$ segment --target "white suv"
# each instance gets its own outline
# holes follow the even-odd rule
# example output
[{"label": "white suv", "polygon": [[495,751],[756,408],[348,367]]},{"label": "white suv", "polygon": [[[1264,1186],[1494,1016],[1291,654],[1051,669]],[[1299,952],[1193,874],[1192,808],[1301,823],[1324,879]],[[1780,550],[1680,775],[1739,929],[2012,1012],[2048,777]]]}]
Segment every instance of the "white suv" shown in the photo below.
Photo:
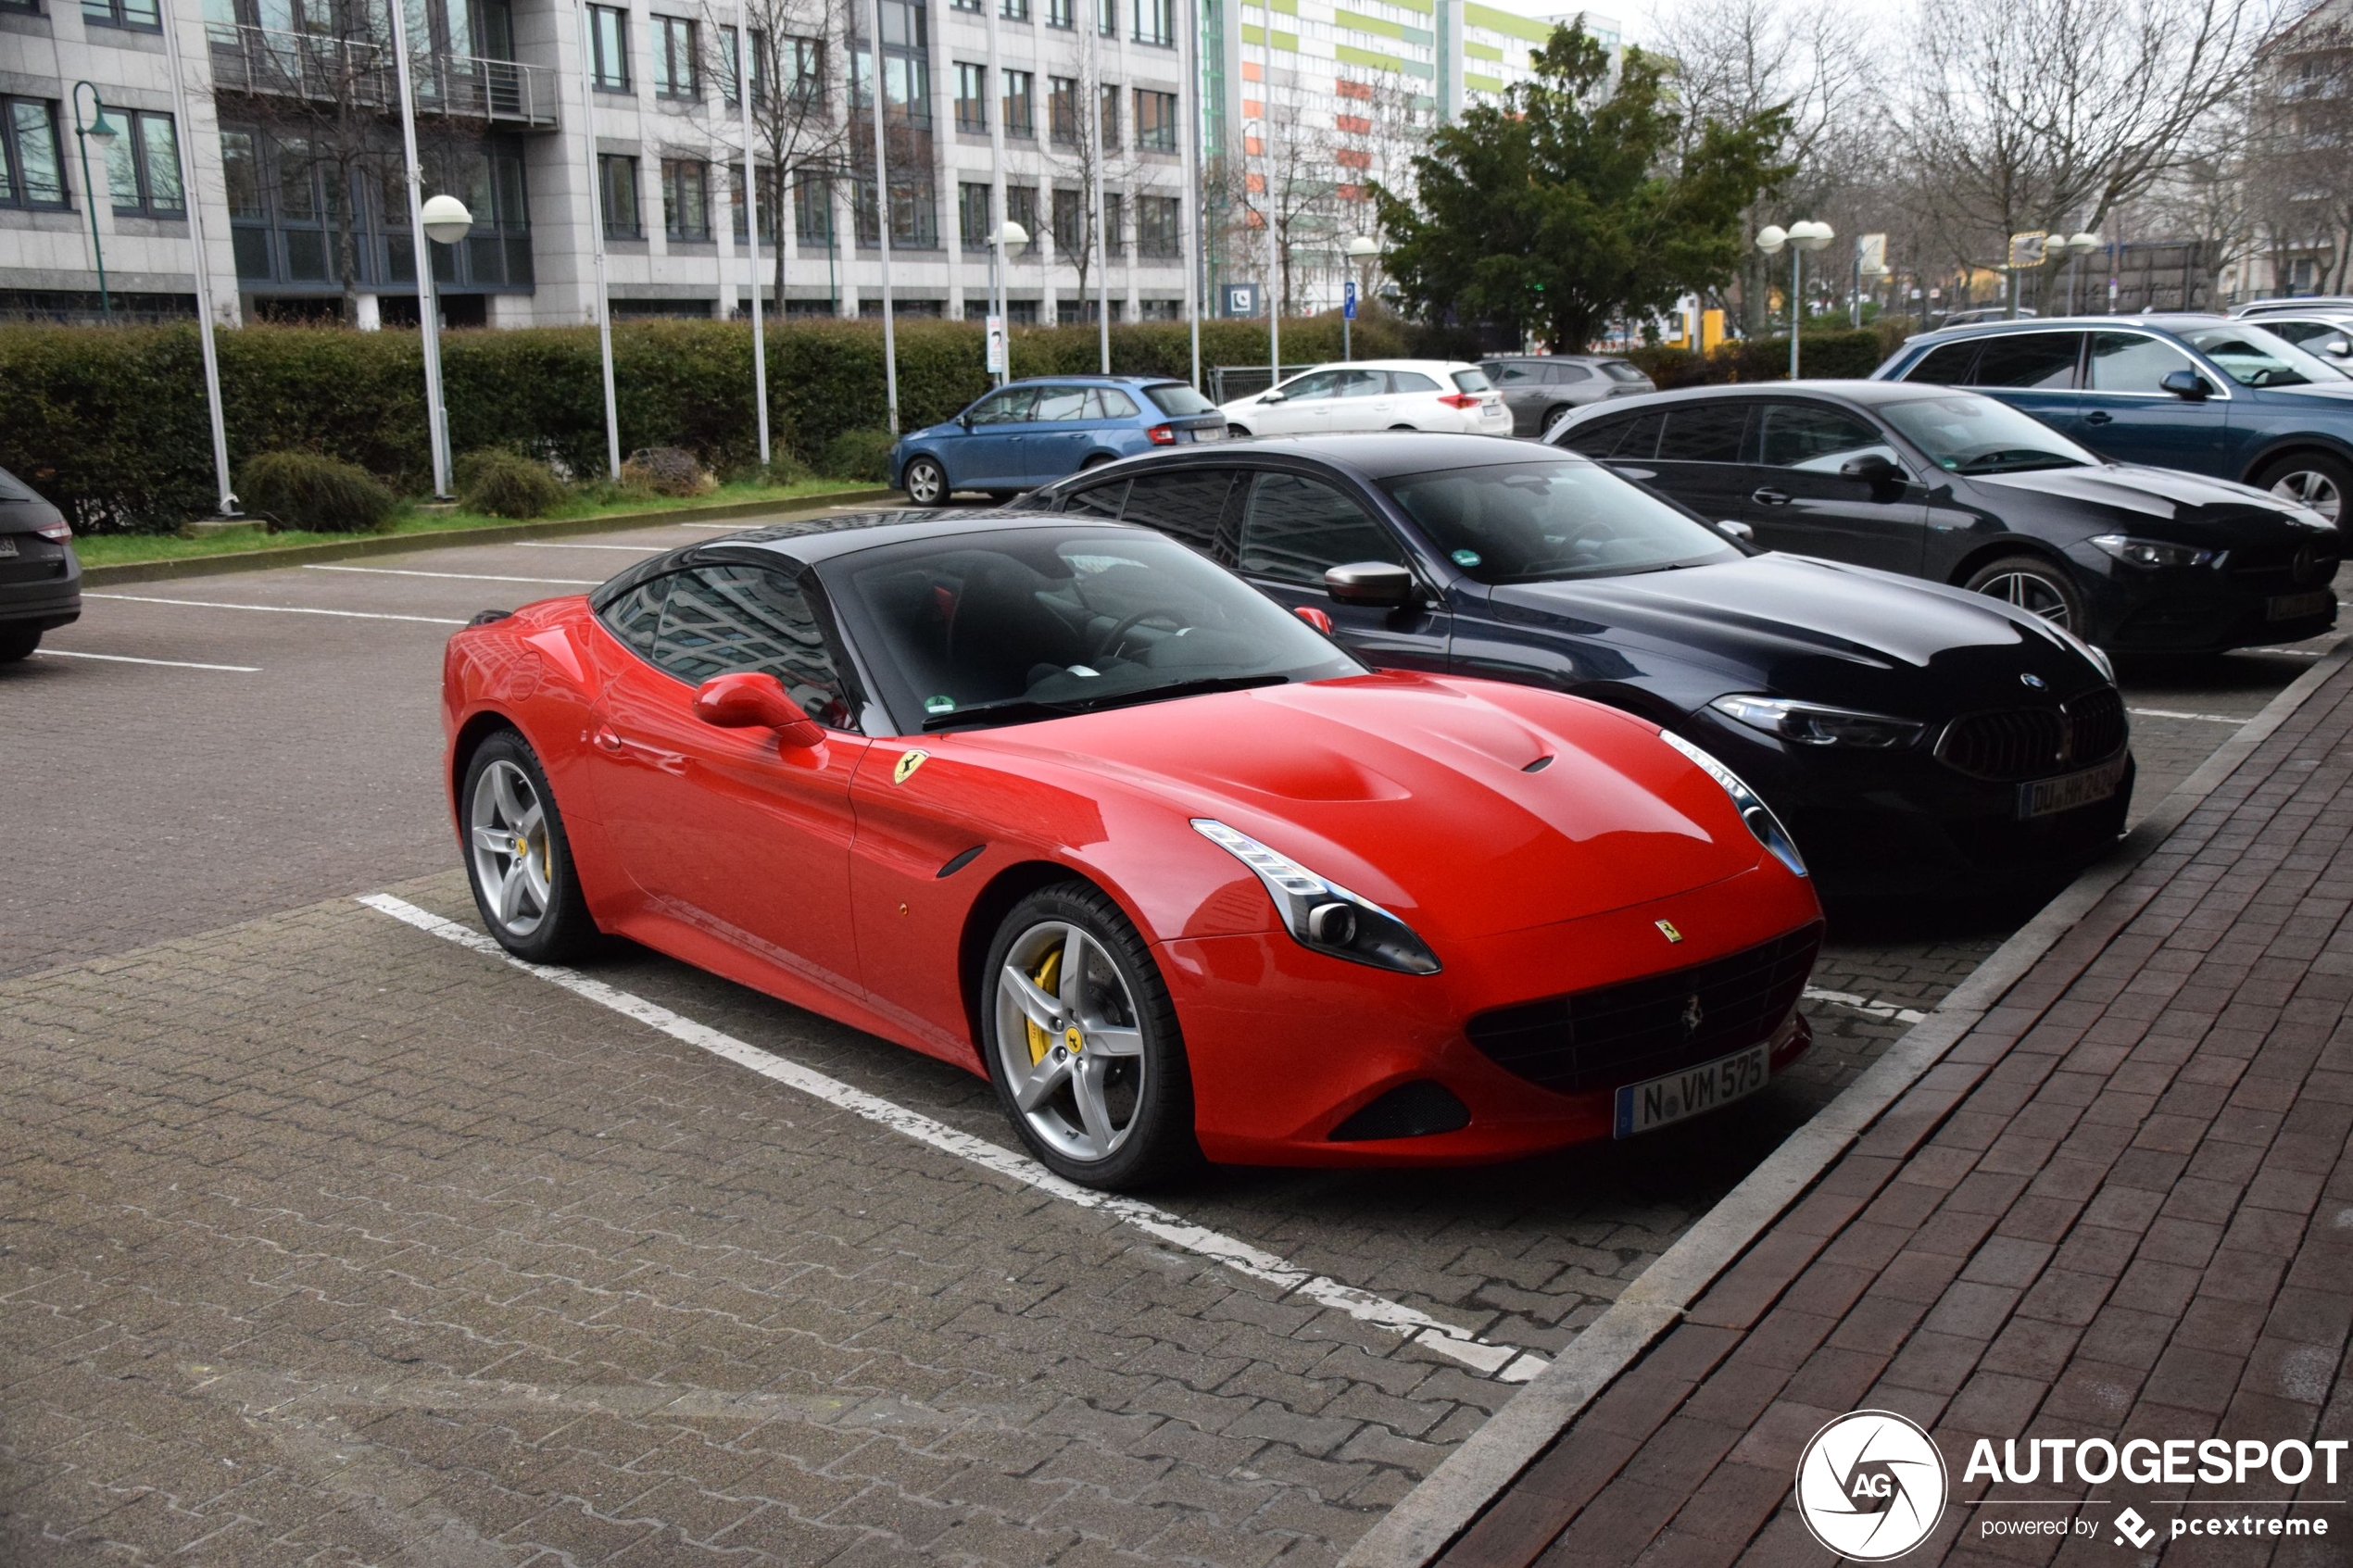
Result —
[{"label": "white suv", "polygon": [[1221,404],[1230,433],[1244,436],[1399,430],[1510,435],[1514,420],[1503,399],[1479,367],[1465,362],[1401,359],[1359,361],[1320,366],[1283,382],[1267,392]]}]

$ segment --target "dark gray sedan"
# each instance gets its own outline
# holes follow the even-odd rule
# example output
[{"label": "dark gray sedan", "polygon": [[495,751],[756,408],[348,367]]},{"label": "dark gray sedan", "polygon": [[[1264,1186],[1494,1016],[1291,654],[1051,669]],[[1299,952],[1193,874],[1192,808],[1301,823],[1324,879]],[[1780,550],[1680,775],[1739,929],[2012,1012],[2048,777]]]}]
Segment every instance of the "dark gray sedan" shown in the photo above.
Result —
[{"label": "dark gray sedan", "polygon": [[1652,392],[1657,389],[1647,374],[1625,359],[1603,356],[1529,356],[1489,358],[1480,367],[1502,394],[1514,420],[1514,434],[1541,437],[1566,413],[1609,398]]},{"label": "dark gray sedan", "polygon": [[70,545],[71,531],[58,509],[5,470],[0,470],[0,663],[19,660],[32,654],[45,632],[77,620],[81,612],[80,565]]}]

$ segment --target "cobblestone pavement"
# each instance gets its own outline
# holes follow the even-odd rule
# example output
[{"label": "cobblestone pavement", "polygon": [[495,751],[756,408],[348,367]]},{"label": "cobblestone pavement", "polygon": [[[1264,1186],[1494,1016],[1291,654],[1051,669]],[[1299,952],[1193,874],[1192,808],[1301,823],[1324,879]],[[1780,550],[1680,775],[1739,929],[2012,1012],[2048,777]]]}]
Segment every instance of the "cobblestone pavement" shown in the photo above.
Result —
[{"label": "cobblestone pavement", "polygon": [[[925,1554],[976,1562],[1320,1562],[1335,1556],[1510,1391],[1424,1348],[892,1135],[348,901],[376,888],[471,922],[437,787],[434,683],[448,623],[602,576],[680,533],[659,528],[558,545],[457,546],[337,571],[296,570],[126,586],[28,665],[0,671],[0,790],[42,806],[45,829],[1,887],[0,1058],[10,1136],[0,1160],[0,1561],[195,1551],[215,1561],[506,1562],[744,1551],[798,1563]],[[1164,1200],[1185,1219],[1504,1344],[1552,1352],[2007,934],[1994,916],[1980,927],[1837,930],[1807,1000],[1821,1046],[1739,1116],[1495,1173],[1220,1172]],[[598,962],[596,978],[1000,1146],[1011,1135],[980,1081],[632,947]],[[2295,655],[2251,655],[2129,682],[2133,704],[2196,717],[2135,717],[2145,805],[2306,664]]]}]

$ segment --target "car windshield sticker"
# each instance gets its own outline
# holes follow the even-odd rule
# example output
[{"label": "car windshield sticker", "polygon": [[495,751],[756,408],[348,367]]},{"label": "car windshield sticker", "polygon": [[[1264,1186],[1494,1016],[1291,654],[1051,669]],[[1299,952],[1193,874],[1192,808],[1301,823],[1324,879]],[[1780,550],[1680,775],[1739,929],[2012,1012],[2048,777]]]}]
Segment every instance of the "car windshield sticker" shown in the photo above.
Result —
[{"label": "car windshield sticker", "polygon": [[953,711],[956,706],[953,698],[943,695],[931,696],[925,699],[924,706],[926,714],[940,714]]},{"label": "car windshield sticker", "polygon": [[1452,554],[1452,558],[1456,564],[1466,568],[1474,568],[1479,565],[1482,558],[1478,552],[1466,548],[1454,550]]},{"label": "car windshield sticker", "polygon": [[910,749],[902,754],[896,763],[893,772],[893,784],[903,784],[927,759],[927,753],[920,749]]}]

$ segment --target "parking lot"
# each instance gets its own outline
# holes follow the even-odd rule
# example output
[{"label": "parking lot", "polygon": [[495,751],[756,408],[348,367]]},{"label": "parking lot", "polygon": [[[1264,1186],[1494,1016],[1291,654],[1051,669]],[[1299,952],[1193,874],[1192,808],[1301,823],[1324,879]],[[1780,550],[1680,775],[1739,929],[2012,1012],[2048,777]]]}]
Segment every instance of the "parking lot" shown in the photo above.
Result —
[{"label": "parking lot", "polygon": [[[1002,1563],[1331,1562],[1768,1151],[1972,969],[2026,912],[1956,917],[1876,909],[1841,920],[1806,994],[1817,1051],[1736,1113],[1499,1170],[1411,1173],[1223,1171],[1139,1205],[1068,1189],[1023,1160],[984,1082],[640,950],[624,947],[581,972],[527,972],[479,936],[439,793],[440,646],[473,611],[583,589],[646,553],[742,525],[686,524],[92,589],[82,621],[0,676],[0,786],[16,810],[0,903],[0,1062],[12,1135],[0,1163],[0,1560],[62,1561],[115,1548],[233,1561],[610,1562],[724,1551],[802,1565],[926,1555]],[[2311,661],[2311,646],[2125,672],[2145,811]]]}]

